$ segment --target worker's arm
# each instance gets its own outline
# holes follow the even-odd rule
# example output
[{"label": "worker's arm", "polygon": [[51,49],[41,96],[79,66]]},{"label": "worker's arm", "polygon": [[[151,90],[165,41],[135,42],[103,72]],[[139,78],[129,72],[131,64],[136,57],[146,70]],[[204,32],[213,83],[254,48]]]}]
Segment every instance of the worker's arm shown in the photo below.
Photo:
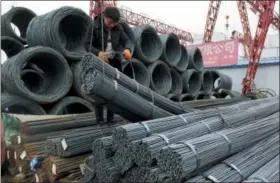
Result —
[{"label": "worker's arm", "polygon": [[131,53],[133,46],[134,48],[134,43],[125,32],[123,26],[122,27],[120,30],[120,37],[121,41],[123,44],[124,45],[124,49],[129,49]]}]

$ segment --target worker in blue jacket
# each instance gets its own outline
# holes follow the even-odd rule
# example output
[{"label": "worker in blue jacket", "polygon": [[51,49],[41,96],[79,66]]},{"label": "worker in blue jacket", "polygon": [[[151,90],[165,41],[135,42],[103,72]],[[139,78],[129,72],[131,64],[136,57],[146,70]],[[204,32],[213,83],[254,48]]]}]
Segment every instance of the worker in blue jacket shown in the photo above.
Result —
[{"label": "worker in blue jacket", "polygon": [[[103,11],[103,15],[98,15],[94,17],[93,23],[93,27],[90,32],[86,43],[85,48],[97,56],[103,61],[118,69],[121,73],[122,71],[121,63],[123,58],[128,61],[131,59],[132,55],[131,51],[134,46],[134,43],[126,33],[122,25],[125,22],[121,22],[120,13],[118,9],[114,7],[108,7]],[[96,117],[98,121],[103,121],[103,106],[96,106]],[[114,114],[112,111],[108,110],[107,113],[107,121],[112,121]],[[111,57],[104,54],[105,53],[113,53]],[[102,30],[102,25],[103,27],[103,33]],[[103,40],[101,39],[103,35]]]}]

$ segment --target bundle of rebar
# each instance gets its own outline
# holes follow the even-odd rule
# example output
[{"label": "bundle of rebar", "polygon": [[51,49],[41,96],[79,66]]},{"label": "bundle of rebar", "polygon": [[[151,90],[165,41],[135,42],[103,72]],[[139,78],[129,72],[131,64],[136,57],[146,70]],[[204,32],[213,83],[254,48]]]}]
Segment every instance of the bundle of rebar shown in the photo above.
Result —
[{"label": "bundle of rebar", "polygon": [[[210,180],[214,182],[242,182],[247,178],[253,173],[272,159],[279,154],[279,134],[277,133],[259,142],[251,147],[244,150],[236,154],[216,165],[203,173],[203,177]],[[188,182],[194,182],[191,178]]]},{"label": "bundle of rebar", "polygon": [[106,107],[115,112],[119,114],[125,118],[130,121],[138,121],[151,119],[155,119],[163,117],[171,116],[171,113],[156,106],[152,103],[146,100],[137,94],[133,92],[118,84],[116,80],[112,80],[105,75],[98,71],[92,68],[90,68],[83,73],[83,82],[82,89],[84,93],[94,98],[96,96],[100,97],[107,103],[111,103],[115,106],[119,106],[123,109],[116,109],[116,107],[112,107],[108,104]]},{"label": "bundle of rebar", "polygon": [[118,148],[113,157],[114,158],[112,158],[115,164],[115,165],[119,172],[123,174],[126,171],[131,167],[132,167],[133,163],[132,156],[130,155],[130,151],[129,147],[121,147],[119,148]]},{"label": "bundle of rebar", "polygon": [[[206,110],[183,114],[178,116],[174,116],[152,120],[147,121],[138,123],[124,125],[116,128],[113,133],[113,149],[117,149],[122,146],[127,146],[130,142],[144,138],[151,135],[151,134],[158,133],[176,128],[182,126],[188,125],[199,120],[209,118],[215,116],[220,116],[221,112],[222,114],[231,113],[235,111],[243,110],[244,106],[248,107],[249,106],[254,106],[262,103],[254,101],[249,101],[238,104],[226,107],[219,107],[212,109],[208,109]],[[271,101],[270,99],[265,102]],[[279,96],[277,99],[279,100]]]},{"label": "bundle of rebar", "polygon": [[106,182],[111,183],[118,182],[121,178],[121,174],[116,167],[114,162],[113,162],[112,158],[108,158],[101,161],[96,164],[96,177],[97,177],[99,182]]},{"label": "bundle of rebar", "polygon": [[86,180],[90,180],[95,177],[95,162],[96,164],[95,157],[93,156],[89,156],[89,157],[85,159],[84,166],[84,177]]},{"label": "bundle of rebar", "polygon": [[23,149],[20,155],[20,157],[23,161],[25,159],[30,160],[35,157],[43,157],[45,156],[44,152],[44,148],[45,144],[44,142],[37,142],[33,143],[26,143],[23,145]]},{"label": "bundle of rebar", "polygon": [[82,164],[84,160],[88,155],[88,154],[85,155],[77,156],[70,158],[60,158],[56,156],[51,156],[45,159],[43,163],[43,169],[48,176],[49,181],[53,182],[58,179],[66,176],[67,175],[71,174],[71,171],[77,170],[80,171],[79,166],[79,164]]},{"label": "bundle of rebar", "polygon": [[108,64],[103,64],[98,57],[90,53],[88,53],[83,57],[81,61],[83,66],[82,66],[85,73],[86,71],[90,69],[95,69],[102,72],[103,73],[110,78],[114,79],[115,80],[121,85],[127,89],[138,94],[140,96],[159,107],[171,113],[175,114],[179,114],[187,112],[193,111],[192,109],[186,106],[181,106],[181,105],[171,101],[157,93],[150,90],[149,88],[142,85],[136,82],[135,81],[124,74],[121,73],[117,70]]},{"label": "bundle of rebar", "polygon": [[262,167],[257,171],[248,177],[248,178],[245,182],[249,183],[250,182],[267,182],[265,183],[274,182],[279,182],[279,153],[277,156]]},{"label": "bundle of rebar", "polygon": [[117,123],[108,125],[110,124],[99,125],[92,127],[84,128],[79,130],[75,130],[72,132],[68,134],[69,133],[60,135],[61,145],[57,146],[58,156],[63,157],[69,157],[84,153],[90,152],[92,148],[92,144],[95,139],[105,136],[111,135],[114,128],[120,125],[121,124]]},{"label": "bundle of rebar", "polygon": [[[272,104],[263,106],[259,106],[238,113],[212,117],[204,120],[199,121],[191,125],[177,128],[162,133],[158,133],[146,138],[144,138],[138,141],[134,141],[131,144],[131,148],[130,155],[135,162],[138,166],[142,166],[155,164],[155,159],[158,154],[162,148],[171,144],[177,143],[183,140],[188,140],[221,130],[225,128],[236,127],[250,123],[255,122],[255,119],[259,119],[259,115],[263,117],[263,112],[271,111],[266,115],[268,116],[278,111],[279,111],[279,102]],[[122,156],[128,156],[127,154]]]},{"label": "bundle of rebar", "polygon": [[92,153],[96,161],[98,162],[102,160],[113,156],[114,153],[112,149],[112,140],[113,140],[112,136],[108,136],[100,138],[99,138],[94,141],[92,147]]},{"label": "bundle of rebar", "polygon": [[201,167],[206,165],[214,161],[240,151],[256,142],[265,138],[278,131],[279,131],[279,111],[274,118],[270,118],[272,117],[262,119],[257,122],[243,126],[231,129],[222,130],[222,131],[206,135],[200,137],[170,145],[162,149],[157,159],[158,164],[161,169],[167,171],[168,174],[174,178],[179,178],[185,176]]}]

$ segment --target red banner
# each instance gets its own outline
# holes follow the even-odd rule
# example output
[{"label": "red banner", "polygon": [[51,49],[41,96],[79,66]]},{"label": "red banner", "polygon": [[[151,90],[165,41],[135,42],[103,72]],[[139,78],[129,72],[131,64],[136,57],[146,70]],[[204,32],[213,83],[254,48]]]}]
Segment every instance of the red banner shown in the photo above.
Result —
[{"label": "red banner", "polygon": [[236,40],[226,40],[224,41],[220,41],[195,45],[191,45],[186,47],[188,48],[199,47],[201,51],[203,57],[204,65],[210,67],[217,66],[230,65],[237,64],[238,62],[238,41]]}]

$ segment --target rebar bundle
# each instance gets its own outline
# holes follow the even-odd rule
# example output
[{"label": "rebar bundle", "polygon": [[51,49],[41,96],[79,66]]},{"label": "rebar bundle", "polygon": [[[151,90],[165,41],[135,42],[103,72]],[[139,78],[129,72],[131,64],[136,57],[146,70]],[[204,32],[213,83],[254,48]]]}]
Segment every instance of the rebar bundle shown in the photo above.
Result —
[{"label": "rebar bundle", "polygon": [[112,140],[113,140],[112,136],[108,136],[100,138],[99,138],[94,141],[92,147],[92,153],[97,163],[98,162],[102,160],[113,156],[114,155],[114,151],[112,149]]},{"label": "rebar bundle", "polygon": [[101,161],[96,164],[96,176],[99,182],[105,182],[112,183],[117,182],[121,179],[121,175],[117,168],[116,167],[112,159],[113,158],[108,158]]},{"label": "rebar bundle", "polygon": [[58,137],[54,138],[56,137],[52,137],[48,139],[45,142],[45,148],[44,152],[46,156],[56,156],[58,153],[58,149],[61,143],[60,140],[60,138]]},{"label": "rebar bundle", "polygon": [[96,174],[95,173],[95,163],[96,165],[95,157],[93,156],[89,156],[89,157],[85,159],[84,166],[85,167],[84,170],[84,177],[86,180],[90,180],[94,178]]},{"label": "rebar bundle", "polygon": [[80,171],[79,168],[79,164],[82,164],[84,160],[88,155],[80,155],[82,156],[77,156],[70,158],[61,158],[54,156],[56,157],[51,156],[45,159],[43,163],[43,170],[47,173],[49,181],[53,182],[58,179],[66,176],[67,175],[71,174],[71,171],[77,170]]},{"label": "rebar bundle", "polygon": [[23,161],[25,159],[30,160],[35,157],[42,157],[46,156],[44,154],[44,144],[45,146],[44,142],[37,142],[33,143],[27,143],[23,145],[23,150],[20,155],[20,157]]},{"label": "rebar bundle", "polygon": [[92,148],[92,144],[95,139],[105,136],[111,135],[114,128],[120,125],[118,122],[117,124],[99,125],[82,129],[78,130],[74,130],[71,132],[66,134],[62,134],[60,137],[61,141],[61,145],[57,146],[58,150],[58,156],[63,157],[68,157],[80,154],[89,152]]},{"label": "rebar bundle", "polygon": [[92,67],[96,69],[105,73],[105,75],[113,79],[117,80],[118,83],[123,86],[129,90],[134,92],[151,102],[155,104],[157,106],[170,112],[170,113],[179,114],[184,113],[190,111],[192,111],[192,109],[186,106],[184,109],[181,105],[171,101],[164,97],[152,91],[148,88],[136,82],[135,81],[124,74],[121,73],[114,68],[107,64],[102,64],[98,57],[90,53],[87,53],[81,60],[82,66],[84,69],[84,73],[88,69]]},{"label": "rebar bundle", "polygon": [[[188,140],[221,130],[225,128],[236,127],[250,123],[255,122],[255,119],[259,119],[273,114],[279,110],[279,102],[275,102],[271,104],[265,104],[258,106],[247,109],[249,110],[238,112],[239,113],[234,112],[226,115],[212,117],[204,120],[198,121],[188,126],[184,126],[160,133],[154,134],[152,136],[144,138],[138,141],[133,141],[131,144],[131,148],[130,155],[137,165],[140,166],[151,165],[155,163],[155,159],[158,154],[162,148],[171,144],[177,143],[183,140]],[[266,113],[266,116],[263,114]]]},{"label": "rebar bundle", "polygon": [[200,168],[214,161],[240,151],[254,143],[267,137],[279,130],[279,121],[278,112],[275,118],[266,118],[262,119],[257,122],[236,128],[232,129],[229,129],[195,138],[190,140],[185,141],[181,141],[180,143],[169,145],[168,147],[164,147],[157,158],[157,161],[160,168],[165,171],[174,178],[178,178],[183,177]]},{"label": "rebar bundle", "polygon": [[279,153],[278,155],[262,167],[257,171],[251,175],[249,177],[245,182],[249,183],[250,182],[267,182],[265,183],[274,182],[279,182]]},{"label": "rebar bundle", "polygon": [[119,172],[123,174],[123,173],[131,168],[133,164],[132,156],[130,155],[130,151],[129,147],[122,147],[118,148],[112,159],[113,159],[114,162],[116,167],[117,168]]},{"label": "rebar bundle", "polygon": [[[251,147],[244,150],[236,154],[216,165],[203,173],[203,176],[207,179],[211,180],[214,182],[241,182],[250,176],[254,172],[264,165],[272,159],[279,154],[279,134],[275,134],[266,139],[259,142]],[[190,179],[189,182],[193,182]]]},{"label": "rebar bundle", "polygon": [[171,116],[172,114],[156,106],[152,103],[142,98],[142,97],[120,85],[114,80],[112,80],[97,70],[92,68],[88,68],[90,69],[84,72],[82,90],[88,95],[93,97],[97,96],[114,105],[122,107],[122,110],[114,108],[110,108],[110,106],[106,107],[117,113],[125,112],[127,114],[119,114],[122,116],[131,121],[138,121],[163,117]]}]

